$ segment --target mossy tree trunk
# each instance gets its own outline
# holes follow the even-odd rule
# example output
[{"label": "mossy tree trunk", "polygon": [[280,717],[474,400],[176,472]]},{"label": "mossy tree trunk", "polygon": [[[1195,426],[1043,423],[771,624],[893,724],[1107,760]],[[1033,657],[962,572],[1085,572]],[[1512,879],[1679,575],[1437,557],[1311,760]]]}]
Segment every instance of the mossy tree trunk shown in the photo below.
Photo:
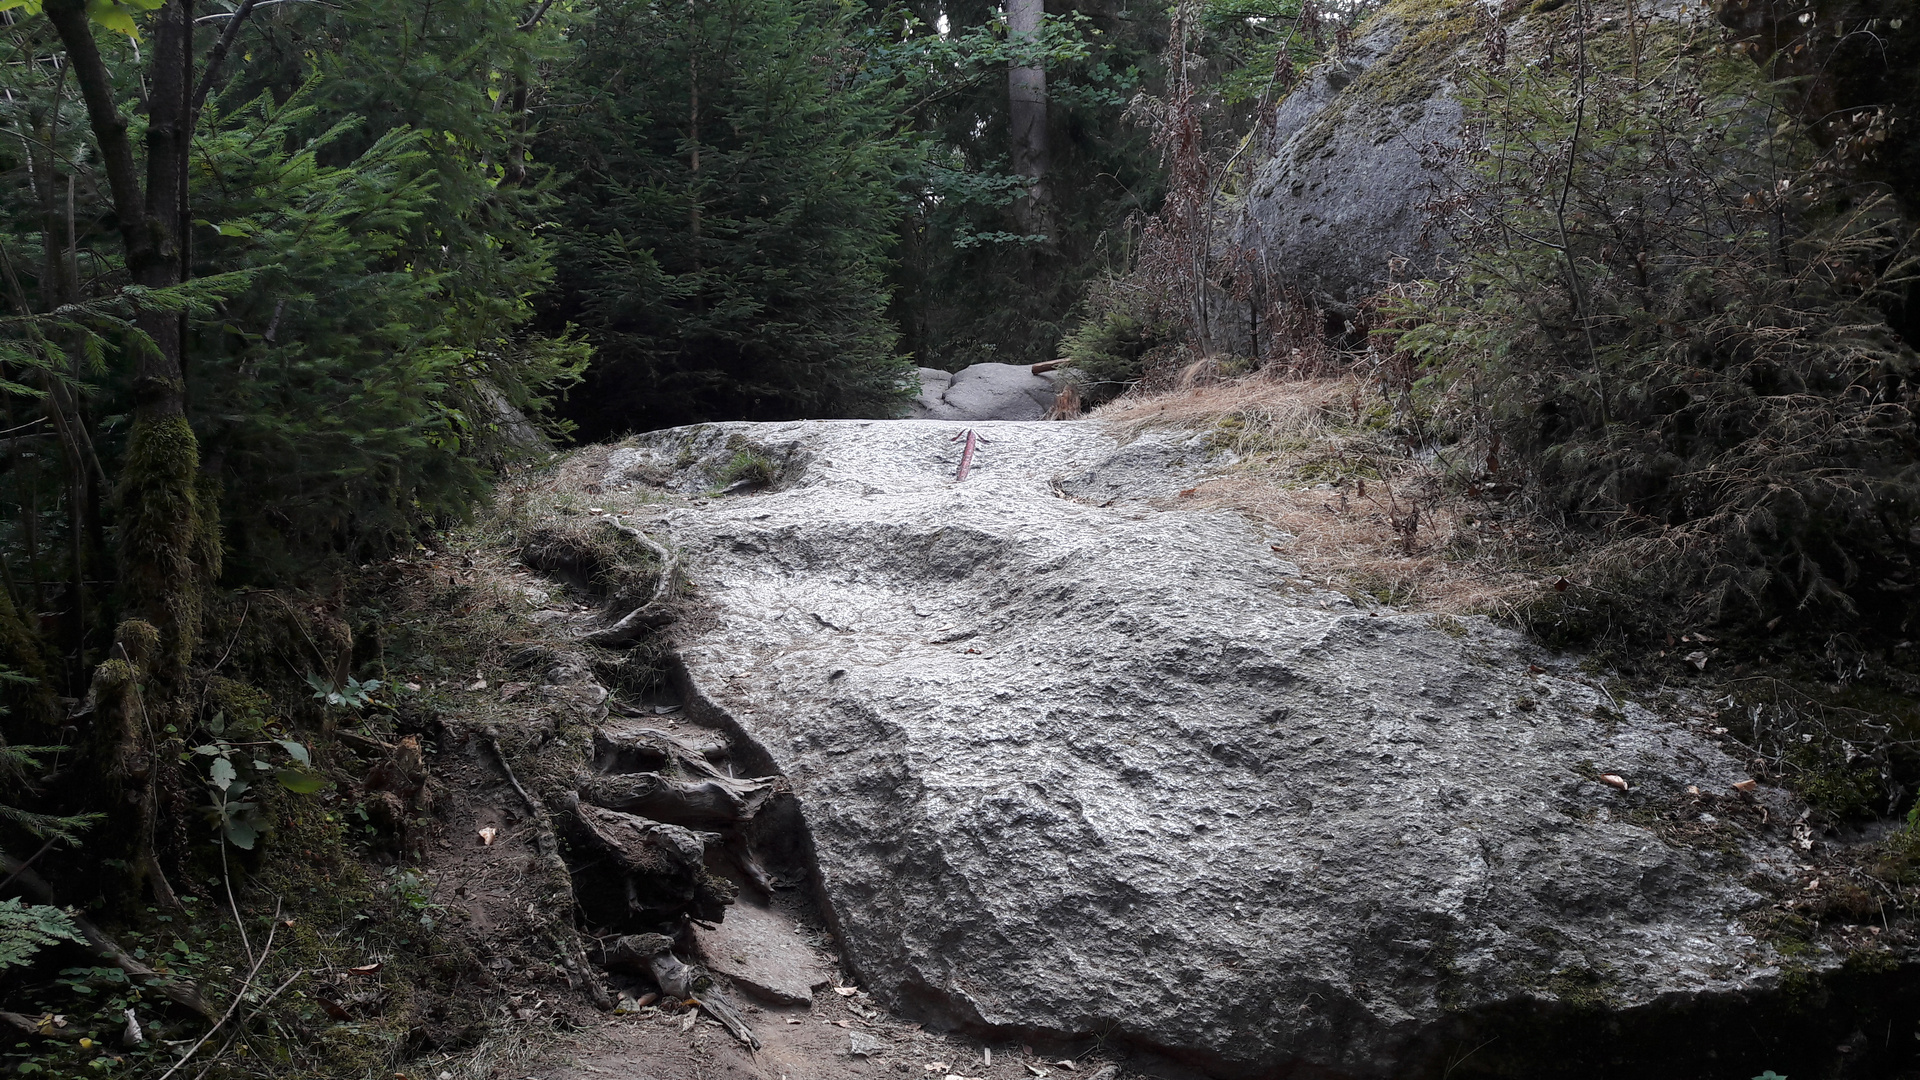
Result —
[{"label": "mossy tree trunk", "polygon": [[[145,341],[134,341],[135,408],[126,457],[117,485],[119,582],[128,612],[156,627],[161,637],[145,673],[153,684],[146,704],[173,719],[197,636],[201,590],[207,579],[203,521],[216,518],[216,507],[200,506],[202,494],[216,490],[201,479],[198,443],[186,415],[182,320],[177,312],[149,308],[136,321]],[[49,0],[43,8],[60,37],[83,98],[120,227],[129,277],[140,286],[159,290],[180,284],[184,277],[185,194],[193,99],[191,0],[168,0],[154,21],[148,66],[145,180],[141,182],[126,118],[120,113],[84,0]]]}]

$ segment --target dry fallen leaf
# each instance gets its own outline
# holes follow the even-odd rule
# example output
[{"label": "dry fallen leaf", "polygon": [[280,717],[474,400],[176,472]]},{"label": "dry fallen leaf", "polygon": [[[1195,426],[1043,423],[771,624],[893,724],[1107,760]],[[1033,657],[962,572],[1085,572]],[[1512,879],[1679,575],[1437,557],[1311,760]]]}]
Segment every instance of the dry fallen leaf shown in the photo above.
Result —
[{"label": "dry fallen leaf", "polygon": [[1687,789],[1687,794],[1692,797],[1698,798],[1702,793],[1697,785],[1690,785]]},{"label": "dry fallen leaf", "polygon": [[1071,1071],[1078,1067],[1071,1060],[1063,1059],[1055,1063],[1062,1068]]},{"label": "dry fallen leaf", "polygon": [[1026,1063],[1025,1067],[1033,1077],[1045,1077],[1051,1075],[1048,1071],[1030,1063]]},{"label": "dry fallen leaf", "polygon": [[1694,651],[1685,657],[1686,661],[1696,667],[1697,670],[1704,671],[1708,661],[1708,654],[1703,651]]},{"label": "dry fallen leaf", "polygon": [[472,691],[482,691],[487,689],[488,684],[486,680],[482,678],[468,685],[465,690]]},{"label": "dry fallen leaf", "polygon": [[374,974],[380,970],[382,966],[378,961],[367,965],[349,968],[349,974],[355,976],[368,976]]},{"label": "dry fallen leaf", "polygon": [[1732,785],[1734,790],[1742,792],[1751,792],[1755,790],[1757,786],[1757,781],[1753,779],[1745,779]]},{"label": "dry fallen leaf", "polygon": [[840,986],[836,986],[834,989],[836,993],[843,997],[851,997],[858,992],[858,987]]},{"label": "dry fallen leaf", "polygon": [[493,826],[489,825],[478,830],[478,834],[484,846],[490,846],[497,835],[497,829]]},{"label": "dry fallen leaf", "polygon": [[1629,790],[1629,785],[1625,779],[1616,774],[1608,773],[1602,775],[1600,778],[1603,783],[1623,791]]},{"label": "dry fallen leaf", "polygon": [[635,1003],[636,1008],[643,1008],[653,1004],[660,999],[660,995],[655,992],[647,992],[640,997]]},{"label": "dry fallen leaf", "polygon": [[691,1031],[697,1022],[698,1018],[698,1013],[694,1011],[689,1011],[681,1023],[679,1027],[680,1032],[685,1033]]}]

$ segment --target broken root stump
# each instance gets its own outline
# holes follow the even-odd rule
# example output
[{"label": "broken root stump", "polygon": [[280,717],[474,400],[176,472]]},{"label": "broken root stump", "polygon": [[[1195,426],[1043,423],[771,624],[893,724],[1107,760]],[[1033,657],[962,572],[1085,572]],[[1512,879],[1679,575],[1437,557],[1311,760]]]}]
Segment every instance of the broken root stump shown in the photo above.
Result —
[{"label": "broken root stump", "polygon": [[666,996],[681,1000],[689,1000],[722,1024],[731,1034],[754,1050],[762,1048],[760,1042],[724,995],[711,987],[710,981],[681,961],[671,952],[672,940],[661,933],[622,936],[602,954],[603,967],[648,973]]},{"label": "broken root stump", "polygon": [[575,901],[590,921],[607,926],[635,922],[669,924],[686,915],[707,921],[718,921],[734,898],[734,885],[709,873],[704,863],[706,846],[721,837],[602,808],[566,795],[571,837],[600,857],[573,871]]}]

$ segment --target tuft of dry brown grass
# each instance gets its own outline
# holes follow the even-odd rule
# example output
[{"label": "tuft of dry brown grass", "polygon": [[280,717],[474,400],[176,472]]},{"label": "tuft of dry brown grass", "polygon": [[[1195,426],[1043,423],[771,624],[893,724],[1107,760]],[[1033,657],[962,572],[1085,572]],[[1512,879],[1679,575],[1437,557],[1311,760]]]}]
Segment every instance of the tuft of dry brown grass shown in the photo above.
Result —
[{"label": "tuft of dry brown grass", "polygon": [[1357,375],[1292,379],[1263,370],[1238,378],[1220,378],[1217,366],[1201,361],[1182,371],[1171,389],[1125,396],[1090,414],[1128,434],[1164,426],[1208,433],[1227,470],[1179,497],[1179,505],[1241,511],[1292,536],[1280,549],[1312,577],[1329,581],[1360,600],[1440,613],[1509,613],[1561,577],[1572,550],[1567,538],[1522,506],[1496,497],[1502,490],[1470,462],[1471,450],[1421,448],[1400,429],[1394,407],[1370,380]]}]

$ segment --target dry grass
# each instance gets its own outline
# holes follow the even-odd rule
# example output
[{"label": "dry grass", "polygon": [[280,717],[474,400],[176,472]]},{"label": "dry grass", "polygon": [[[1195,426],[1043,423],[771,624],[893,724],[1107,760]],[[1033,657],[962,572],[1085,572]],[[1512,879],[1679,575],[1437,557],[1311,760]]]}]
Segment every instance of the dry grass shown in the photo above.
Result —
[{"label": "dry grass", "polygon": [[1419,452],[1401,430],[1391,403],[1383,400],[1376,385],[1358,376],[1294,379],[1259,372],[1240,378],[1220,379],[1204,361],[1185,370],[1170,391],[1126,396],[1091,414],[1130,433],[1164,426],[1210,432],[1217,453],[1234,463],[1225,473],[1182,495],[1181,505],[1238,510],[1293,536],[1282,550],[1313,578],[1328,580],[1357,599],[1434,612],[1507,614],[1559,578],[1571,550],[1564,537],[1513,501],[1493,498],[1503,489],[1487,482],[1470,449]]}]

